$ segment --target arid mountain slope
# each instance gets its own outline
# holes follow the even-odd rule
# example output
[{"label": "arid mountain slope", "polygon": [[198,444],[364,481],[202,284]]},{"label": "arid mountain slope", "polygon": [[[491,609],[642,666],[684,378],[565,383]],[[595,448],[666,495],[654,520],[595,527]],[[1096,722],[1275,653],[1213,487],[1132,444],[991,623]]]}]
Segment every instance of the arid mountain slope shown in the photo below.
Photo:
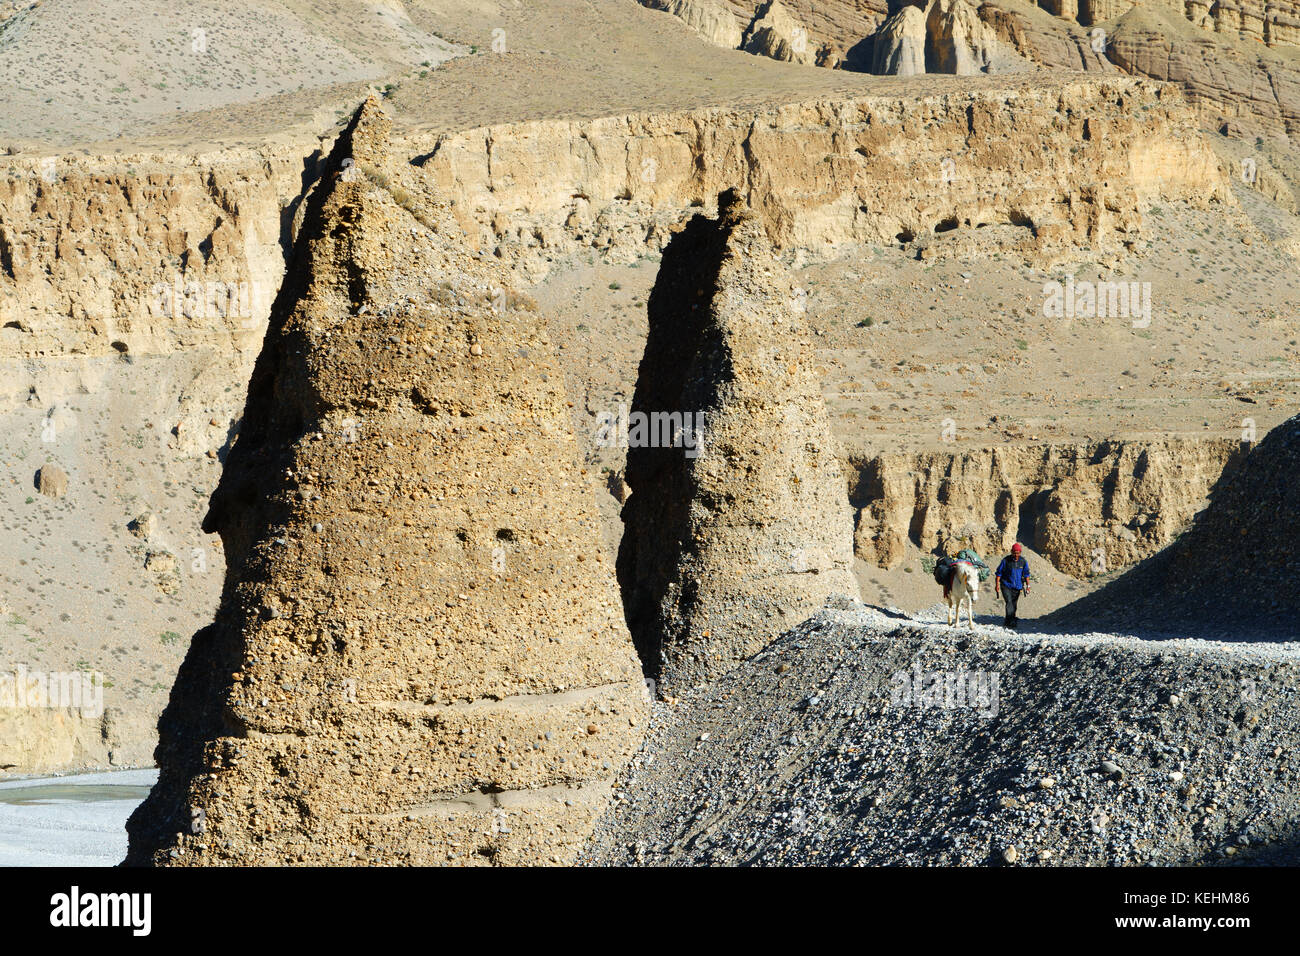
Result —
[{"label": "arid mountain slope", "polygon": [[[171,119],[176,113],[215,109],[298,91],[365,82],[441,62],[463,50],[413,23],[401,0],[230,0],[217,9],[195,0],[115,0],[111,3],[85,3],[78,0],[44,0],[0,23],[0,80],[7,108],[0,112],[0,143],[11,138],[60,142],[131,139],[139,127]],[[94,37],[94,55],[88,55],[85,38]]]}]

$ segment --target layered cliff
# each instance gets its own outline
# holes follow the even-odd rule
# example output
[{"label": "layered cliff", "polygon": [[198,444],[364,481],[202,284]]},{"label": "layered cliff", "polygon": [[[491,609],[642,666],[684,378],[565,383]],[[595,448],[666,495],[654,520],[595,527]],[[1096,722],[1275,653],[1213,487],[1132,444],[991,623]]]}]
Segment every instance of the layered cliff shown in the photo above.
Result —
[{"label": "layered cliff", "polygon": [[[588,120],[525,123],[434,135],[411,133],[393,143],[442,189],[472,248],[496,255],[531,278],[546,271],[556,256],[585,249],[624,261],[660,249],[692,210],[710,210],[719,191],[735,187],[755,210],[776,248],[829,252],[842,243],[923,243],[946,223],[949,244],[985,225],[1012,225],[1009,236],[981,235],[973,254],[1009,251],[1047,262],[1082,249],[1120,249],[1140,231],[1143,209],[1155,200],[1228,200],[1228,181],[1177,94],[1167,87],[1117,77],[1082,81],[927,81],[925,96],[862,95],[758,107],[730,107]],[[204,343],[257,344],[280,276],[304,190],[316,176],[316,142],[272,150],[234,150],[197,156],[107,157],[55,162],[51,179],[42,160],[10,157],[0,202],[0,357],[166,351]]]},{"label": "layered cliff", "polygon": [[[800,62],[881,75],[999,72],[1035,67],[1047,71],[1123,72],[1177,83],[1202,113],[1203,124],[1216,128],[1223,122],[1244,123],[1249,140],[1259,131],[1294,133],[1300,101],[1300,67],[1294,49],[1300,45],[1300,4],[1255,1],[1222,3],[1170,0],[1145,5],[1126,0],[1008,0],[927,0],[812,3],[807,0],[784,0],[784,17],[808,54]],[[670,5],[659,0],[644,0],[645,5],[675,13],[708,42],[728,48],[742,48],[733,31],[722,31],[710,25],[725,14],[729,23],[752,24],[761,19],[764,7],[750,0],[684,0]],[[750,51],[791,60],[783,46]]]},{"label": "layered cliff", "polygon": [[1226,119],[1250,128],[1252,133],[1267,131],[1292,135],[1300,130],[1300,58],[1291,49],[1273,50],[1258,43],[1234,43],[1224,37],[1223,31],[1208,32],[1180,23],[1166,10],[1135,7],[1115,21],[1106,56],[1123,70],[1177,83],[1186,91],[1190,102],[1203,114],[1207,125],[1217,126]]},{"label": "layered cliff", "polygon": [[580,123],[546,123],[448,134],[418,160],[456,200],[462,222],[483,248],[511,260],[535,261],[537,255],[588,247],[614,258],[633,258],[647,248],[661,247],[688,208],[711,209],[714,195],[735,187],[759,216],[777,249],[803,248],[819,253],[850,242],[905,244],[928,239],[938,229],[957,242],[985,225],[1014,225],[1010,239],[981,234],[973,255],[1009,250],[1044,262],[1081,248],[1120,249],[1141,229],[1141,210],[1158,195],[1170,200],[1228,200],[1227,180],[1174,89],[1124,78],[1077,81],[1000,80],[934,84],[934,94],[914,98],[867,96],[776,106],[759,110],[722,108],[668,116],[627,116]]},{"label": "layered cliff", "polygon": [[1002,554],[1018,539],[1068,574],[1081,577],[1117,570],[1149,557],[1180,534],[1204,505],[1212,489],[1238,466],[1249,447],[1233,440],[1168,439],[1161,441],[1109,441],[1080,445],[1007,446],[962,453],[885,454],[875,458],[850,458],[851,498],[857,509],[855,549],[860,558],[887,569],[902,562],[907,540],[926,551],[939,548],[950,554],[970,545],[982,554]]},{"label": "layered cliff", "polygon": [[1135,9],[1145,8],[1181,18],[1195,28],[1229,38],[1263,43],[1269,46],[1300,46],[1300,4],[1290,0],[1228,0],[1221,2],[1206,0],[1157,0],[1153,3],[1142,4],[1132,0],[1040,0],[1038,6],[1062,18],[1089,26],[1113,20]]},{"label": "layered cliff", "polygon": [[1165,631],[1207,633],[1232,641],[1250,640],[1263,634],[1274,640],[1295,641],[1297,615],[1300,611],[1300,592],[1295,585],[1300,569],[1296,542],[1300,532],[1300,510],[1294,490],[1296,473],[1300,470],[1300,419],[1298,415],[1275,427],[1213,491],[1208,504],[1188,530],[1162,552],[1092,594],[1060,610],[1054,619],[1073,623],[1099,621],[1126,628],[1152,627]]},{"label": "layered cliff", "polygon": [[[1260,133],[1292,135],[1300,128],[1300,63],[1281,8],[1271,4],[1268,11],[1278,14],[1267,34],[1274,38],[1269,45],[1241,35],[1239,29],[1213,29],[1205,19],[1195,19],[1207,5],[1191,3],[1174,5],[1145,5],[1119,4],[1100,19],[1087,17],[1086,6],[1062,5],[1063,13],[1055,17],[1056,8],[1043,3],[1044,10],[1018,0],[998,0],[981,4],[978,13],[1002,41],[1028,61],[1046,70],[1082,70],[1105,73],[1117,71],[1175,83],[1184,91],[1206,127],[1217,129],[1226,122],[1250,141]],[[1217,16],[1230,16],[1241,7],[1213,4]]]},{"label": "layered cliff", "polygon": [[224,350],[256,346],[284,268],[284,254],[293,237],[293,220],[305,185],[317,177],[315,150],[304,145],[225,150],[191,156],[159,153],[98,157],[9,157],[0,174],[0,357],[165,352],[201,345],[215,345]]},{"label": "layered cliff", "polygon": [[159,725],[159,784],[129,821],[129,862],[142,864],[543,863],[567,861],[608,797],[612,779],[641,739],[647,697],[619,604],[613,569],[598,544],[597,516],[565,411],[563,380],[541,316],[505,285],[498,267],[479,262],[450,237],[446,205],[417,173],[388,152],[386,116],[371,99],[334,147],[322,186],[314,195],[249,388],[241,432],[204,519],[204,530],[221,534],[228,572],[215,622],[195,635]]}]

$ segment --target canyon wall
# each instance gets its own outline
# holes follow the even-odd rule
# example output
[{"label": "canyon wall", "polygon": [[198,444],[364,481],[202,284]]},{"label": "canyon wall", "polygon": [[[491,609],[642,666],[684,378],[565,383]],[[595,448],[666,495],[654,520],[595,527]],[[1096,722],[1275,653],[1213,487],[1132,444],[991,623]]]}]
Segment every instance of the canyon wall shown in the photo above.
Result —
[{"label": "canyon wall", "polygon": [[1079,25],[1072,14],[1064,18],[1049,18],[1025,4],[1003,0],[982,4],[977,12],[1003,42],[1028,61],[1045,70],[1080,70],[1105,73],[1117,71],[1175,83],[1183,90],[1203,126],[1217,129],[1227,122],[1237,137],[1249,140],[1259,133],[1290,135],[1300,130],[1300,65],[1286,43],[1274,48],[1257,41],[1245,42],[1225,33],[1196,28],[1170,6],[1127,6],[1103,28]]},{"label": "canyon wall", "polygon": [[857,510],[854,551],[861,559],[887,569],[901,564],[907,540],[925,550],[940,548],[950,554],[970,545],[983,555],[1002,554],[1018,539],[1046,557],[1058,569],[1079,578],[1122,568],[1152,555],[1180,533],[1204,505],[1212,488],[1244,458],[1248,445],[1229,439],[1170,439],[1159,441],[1109,441],[1077,445],[1010,446],[959,453],[889,454],[849,459],[850,498]]},{"label": "canyon wall", "polygon": [[1173,88],[1125,78],[991,84],[911,99],[868,96],[750,109],[718,108],[673,115],[639,115],[572,123],[552,122],[461,132],[439,137],[428,154],[415,160],[456,203],[462,224],[484,250],[535,268],[538,251],[554,255],[586,247],[612,257],[632,258],[661,246],[689,208],[711,210],[715,195],[732,187],[754,208],[776,247],[829,251],[842,243],[928,244],[938,226],[947,244],[959,245],[985,226],[1012,226],[1009,236],[992,229],[962,253],[1004,251],[1047,262],[1083,249],[1121,250],[1141,229],[1141,210],[1157,196],[1173,200],[1229,200],[1226,178]]},{"label": "canyon wall", "polygon": [[316,178],[317,148],[314,144],[227,150],[195,155],[157,153],[96,157],[79,156],[7,157],[0,161],[0,358],[165,352],[207,344],[224,349],[257,347],[284,268],[284,255],[293,235],[293,218],[305,187]]},{"label": "canyon wall", "polygon": [[[658,251],[690,213],[711,210],[719,192],[734,187],[757,213],[775,247],[831,254],[840,243],[928,244],[942,224],[945,244],[971,255],[1008,251],[1046,262],[1082,250],[1120,249],[1139,232],[1145,205],[1157,200],[1231,201],[1227,180],[1174,88],[1111,76],[1094,80],[979,83],[919,97],[858,96],[791,104],[516,124],[437,135],[412,134],[394,143],[451,202],[455,221],[472,246],[535,279],[560,255],[584,250],[622,261]],[[203,344],[247,350],[259,344],[304,193],[316,175],[320,144],[312,143],[188,156],[53,158],[6,157],[0,185],[0,359],[174,351]]]},{"label": "canyon wall", "polygon": [[1145,6],[1184,19],[1194,27],[1232,39],[1260,42],[1269,46],[1300,46],[1300,3],[1291,0],[1164,0],[1142,3],[1129,0],[1039,0],[1038,6],[1057,16],[1088,26],[1112,20],[1139,6]]},{"label": "canyon wall", "polygon": [[1263,44],[1226,42],[1222,33],[1171,26],[1169,13],[1134,7],[1115,22],[1105,55],[1121,69],[1181,85],[1205,125],[1217,128],[1229,121],[1240,137],[1250,140],[1262,132],[1290,135],[1300,132],[1300,62],[1289,50],[1273,50]]},{"label": "canyon wall", "polygon": [[[31,692],[39,687],[41,693],[48,693],[47,673],[15,668],[0,675],[0,773],[42,774],[89,766],[142,765],[149,763],[152,722],[144,715],[125,713],[121,707],[104,708],[101,714],[91,707],[28,706],[25,702],[38,699]],[[31,679],[20,692],[18,684],[26,677]]]},{"label": "canyon wall", "polygon": [[[859,0],[827,3],[810,0],[640,0],[643,5],[675,15],[707,42],[723,47],[826,67],[877,73],[897,73],[879,47],[896,48],[900,34],[901,16],[910,8],[923,15],[912,19],[910,36],[974,53],[988,48],[988,40],[980,36],[979,22],[1015,25],[1018,40],[1008,47],[1032,62],[1056,69],[1108,69],[1106,46],[1096,49],[1092,28],[1104,23],[1112,27],[1133,13],[1172,22],[1164,31],[1165,38],[1183,40],[1201,33],[1232,45],[1249,44],[1268,49],[1300,46],[1300,3],[1295,0],[1157,0],[1145,3],[1123,0],[977,0]],[[778,18],[783,25],[781,43],[751,44],[742,40]],[[925,20],[958,17],[964,24],[956,32]],[[932,57],[928,72],[967,73]],[[1040,11],[1060,22],[1055,29],[1043,17],[1030,14]],[[998,40],[1014,39],[999,30]],[[975,69],[988,70],[988,58]],[[1243,45],[1234,53],[1249,55]]]},{"label": "canyon wall", "polygon": [[1104,626],[1170,628],[1195,627],[1203,633],[1210,627],[1228,641],[1253,640],[1262,631],[1268,640],[1295,639],[1300,592],[1295,585],[1300,569],[1296,540],[1300,532],[1300,509],[1295,492],[1295,476],[1300,467],[1300,415],[1274,427],[1216,487],[1207,506],[1172,546],[1096,591],[1061,609],[1053,616],[1056,621],[1092,621]]},{"label": "canyon wall", "polygon": [[928,73],[1004,72],[1033,67],[1049,71],[1119,72],[1177,83],[1185,91],[1206,126],[1216,128],[1226,121],[1242,125],[1246,140],[1261,132],[1295,133],[1300,127],[1300,68],[1289,51],[1300,44],[1300,3],[1257,0],[1215,3],[1204,0],[1167,0],[1138,4],[1128,0],[975,0],[917,0],[814,3],[809,0],[785,0],[783,17],[792,40],[779,48],[743,47],[736,33],[758,19],[766,7],[749,0],[641,0],[645,5],[672,13],[712,44],[792,60],[786,49],[797,45],[801,62],[855,71],[904,76]]}]

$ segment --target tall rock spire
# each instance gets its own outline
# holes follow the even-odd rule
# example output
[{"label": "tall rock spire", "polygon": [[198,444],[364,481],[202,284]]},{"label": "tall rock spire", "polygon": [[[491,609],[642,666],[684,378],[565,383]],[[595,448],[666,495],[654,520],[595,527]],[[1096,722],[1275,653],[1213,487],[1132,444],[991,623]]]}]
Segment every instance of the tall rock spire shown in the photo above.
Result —
[{"label": "tall rock spire", "polygon": [[250,386],[243,423],[203,527],[222,536],[229,569],[216,621],[195,635],[160,723],[159,783],[129,822],[128,864],[545,863],[571,860],[607,799],[613,777],[640,742],[647,711],[645,688],[621,611],[612,568],[598,544],[597,512],[569,424],[562,375],[542,320],[493,267],[467,254],[451,219],[416,169],[387,155],[388,120],[372,98],[340,138],[310,203]]},{"label": "tall rock spire", "polygon": [[[629,426],[627,479],[632,491],[622,515],[626,526],[617,563],[629,624],[649,673],[675,692],[717,675],[818,609],[830,594],[859,594],[852,572],[852,522],[846,488],[813,362],[812,338],[802,316],[802,297],[779,262],[759,221],[731,191],[720,197],[718,219],[696,216],[667,246],[649,304],[649,335],[628,420],[646,424],[639,442]],[[670,440],[680,423],[681,441]]]}]

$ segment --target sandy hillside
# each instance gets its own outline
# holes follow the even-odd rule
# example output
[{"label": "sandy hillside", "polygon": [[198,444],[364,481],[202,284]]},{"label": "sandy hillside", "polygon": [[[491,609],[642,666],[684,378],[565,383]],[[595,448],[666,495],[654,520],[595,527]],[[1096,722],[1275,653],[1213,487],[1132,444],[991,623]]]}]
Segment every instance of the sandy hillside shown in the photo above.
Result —
[{"label": "sandy hillside", "polygon": [[[237,0],[216,17],[201,3],[152,0],[83,4],[73,0],[47,0],[0,23],[0,71],[8,107],[0,116],[0,143],[31,149],[91,144],[116,150],[140,143],[193,146],[200,143],[255,142],[295,127],[311,130],[337,129],[369,87],[382,90],[393,105],[398,125],[454,129],[522,119],[549,119],[749,101],[899,81],[781,64],[765,58],[708,46],[680,22],[626,0],[551,0],[543,5],[510,0],[361,0]],[[86,58],[78,38],[88,32],[99,35],[105,56]]]},{"label": "sandy hillside", "polygon": [[[84,671],[101,681],[117,738],[96,743],[100,763],[137,764],[148,762],[151,732],[194,628],[212,617],[224,568],[219,541],[202,533],[199,524],[220,471],[220,459],[183,447],[171,428],[185,418],[191,389],[213,368],[210,354],[181,357],[122,359],[93,370],[79,392],[48,407],[38,400],[0,413],[0,453],[5,475],[0,491],[0,576],[3,583],[2,658],[36,672]],[[24,742],[10,739],[0,746],[0,764],[43,766],[56,757],[63,740],[51,729]],[[232,384],[201,410],[203,426],[218,448],[228,431],[236,394],[241,407],[243,387]],[[51,465],[67,474],[67,493],[51,498],[36,489],[36,472]]]},{"label": "sandy hillside", "polygon": [[[264,99],[274,95],[358,81],[370,81],[424,64],[435,65],[457,52],[455,46],[413,23],[400,2],[353,0],[233,0],[217,9],[196,0],[117,0],[113,1],[47,0],[0,23],[0,82],[5,90],[6,108],[0,115],[0,136],[58,142],[129,138],[136,130],[183,114]],[[95,55],[87,56],[86,37],[94,37]]]}]

